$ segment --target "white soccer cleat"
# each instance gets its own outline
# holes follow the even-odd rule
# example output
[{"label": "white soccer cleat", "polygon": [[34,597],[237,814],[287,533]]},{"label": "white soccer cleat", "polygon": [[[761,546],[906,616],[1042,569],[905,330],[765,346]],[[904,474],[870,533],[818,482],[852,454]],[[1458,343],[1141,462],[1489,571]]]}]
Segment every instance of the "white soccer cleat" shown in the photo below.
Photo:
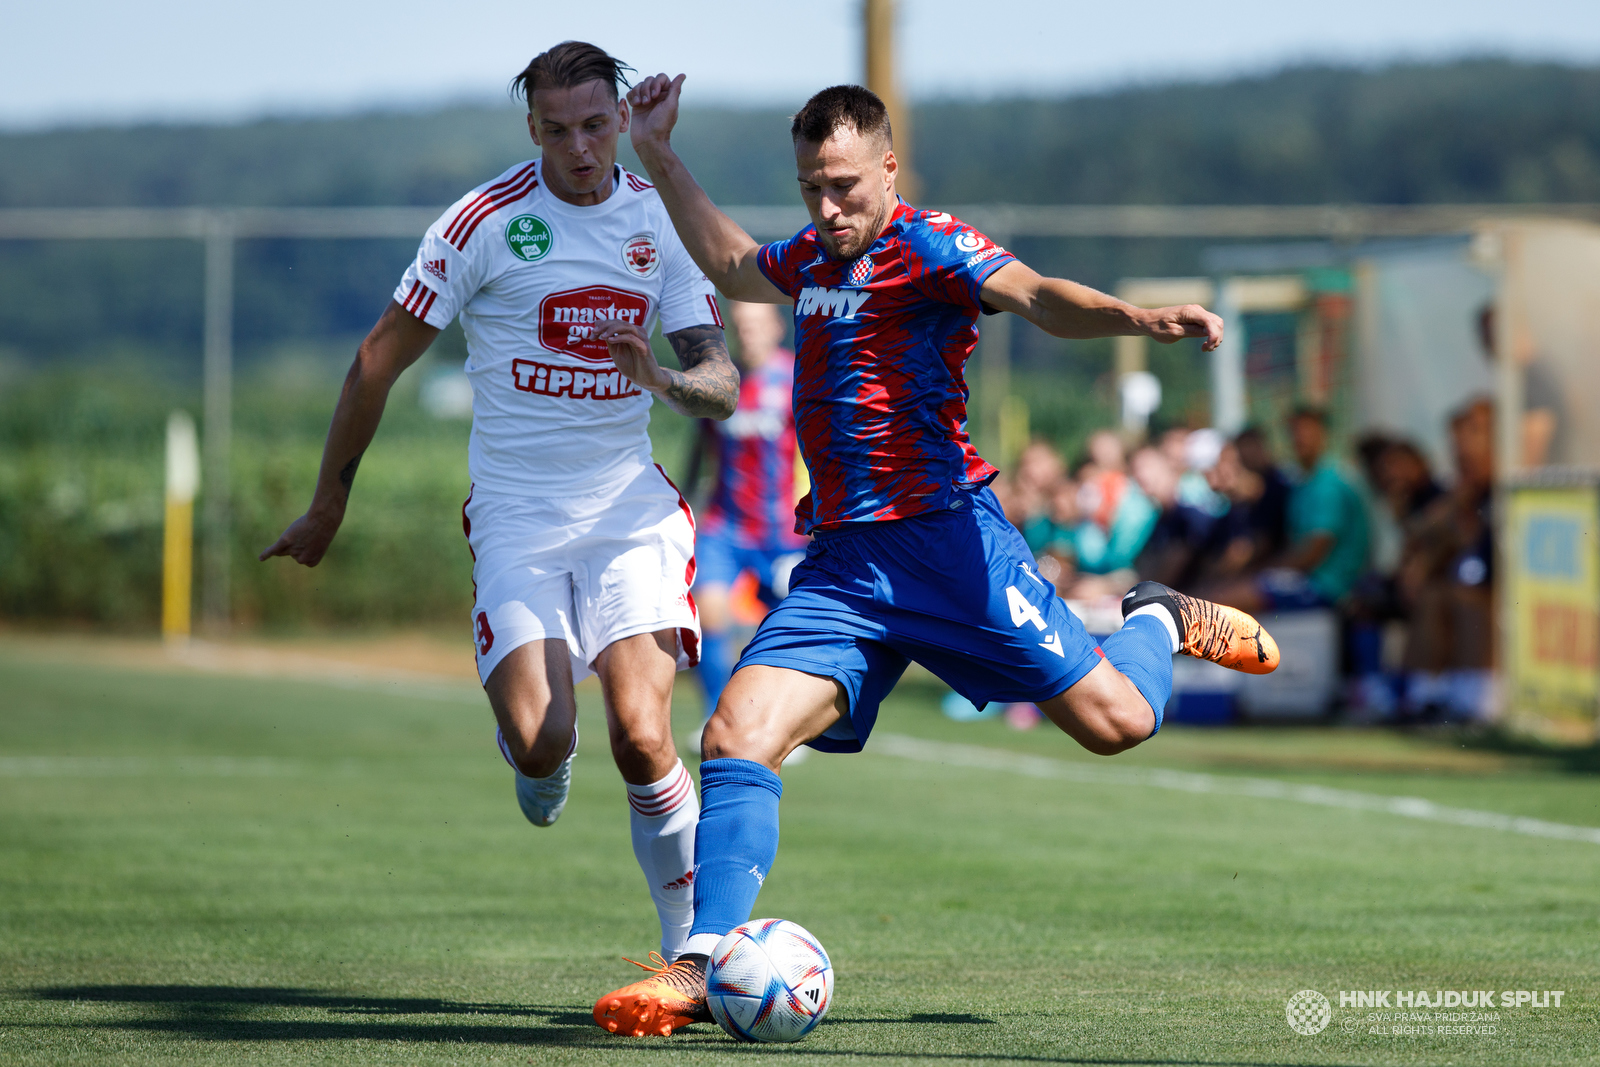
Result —
[{"label": "white soccer cleat", "polygon": [[566,804],[569,795],[573,755],[569,754],[554,774],[545,778],[535,779],[516,772],[516,793],[519,805],[526,818],[535,826],[546,827],[552,825],[559,817]]},{"label": "white soccer cleat", "polygon": [[502,735],[497,730],[497,741],[504,757],[514,772],[516,794],[520,809],[531,824],[540,827],[548,827],[558,819],[566,804],[570,790],[571,772],[577,741],[577,732],[574,726],[574,737],[569,753],[554,773],[546,778],[532,778],[522,773],[513,763]]}]

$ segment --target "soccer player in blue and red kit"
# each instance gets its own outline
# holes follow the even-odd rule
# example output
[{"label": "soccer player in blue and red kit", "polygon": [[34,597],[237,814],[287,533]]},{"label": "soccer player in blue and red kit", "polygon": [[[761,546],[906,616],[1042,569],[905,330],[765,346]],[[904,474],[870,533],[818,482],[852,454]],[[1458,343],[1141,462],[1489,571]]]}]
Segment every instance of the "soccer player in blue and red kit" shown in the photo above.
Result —
[{"label": "soccer player in blue and red kit", "polygon": [[1144,310],[1069,281],[1040,276],[980,233],[942,212],[914,209],[896,196],[892,133],[882,101],[859,86],[836,86],[813,96],[791,126],[801,194],[813,222],[789,240],[761,246],[713,205],[669,145],[683,79],[657,75],[634,87],[632,141],[691,256],[721,292],[738,300],[793,304],[796,338],[795,420],[813,489],[797,508],[798,529],[814,535],[805,560],[792,573],[789,596],[770,613],[747,648],[703,735],[702,806],[696,840],[693,925],[682,956],[653,975],[598,999],[595,1022],[612,1033],[644,1036],[706,1019],[706,959],[724,934],[748,918],[777,853],[782,759],[802,743],[825,751],[859,751],[868,739],[880,702],[913,658],[973,703],[1029,701],[1089,751],[1110,756],[1154,735],[1171,690],[1171,656],[1178,650],[1256,674],[1276,668],[1278,648],[1252,617],[1147,581],[1123,598],[1124,625],[1098,646],[1033,567],[1032,556],[987,486],[998,472],[973,449],[966,430],[964,364],[975,345],[980,313],[1010,311],[1057,337],[1141,335],[1165,342],[1199,336],[1208,350],[1221,342],[1223,322],[1198,305]]},{"label": "soccer player in blue and red kit", "polygon": [[792,410],[794,354],[781,347],[786,327],[773,304],[733,302],[729,317],[738,345],[735,361],[741,376],[738,407],[726,422],[702,418],[685,492],[691,494],[709,459],[714,465],[714,481],[709,503],[699,517],[696,532],[697,575],[694,589],[702,627],[699,672],[709,718],[733,670],[731,587],[743,572],[751,572],[756,579],[759,599],[771,608],[787,591],[788,574],[806,546],[806,538],[793,531],[797,483],[807,477],[798,461]]}]

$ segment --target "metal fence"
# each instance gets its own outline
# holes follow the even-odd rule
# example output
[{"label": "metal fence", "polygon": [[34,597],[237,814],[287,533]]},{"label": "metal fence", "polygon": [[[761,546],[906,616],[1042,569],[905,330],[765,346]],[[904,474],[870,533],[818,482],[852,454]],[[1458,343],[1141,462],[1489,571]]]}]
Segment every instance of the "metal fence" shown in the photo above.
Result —
[{"label": "metal fence", "polygon": [[[232,402],[234,262],[236,241],[254,239],[336,239],[419,238],[445,208],[369,207],[361,208],[202,208],[0,209],[0,240],[192,239],[205,243],[202,563],[201,616],[214,628],[225,624],[229,614],[230,455]],[[1003,245],[1020,238],[1204,238],[1227,239],[1319,238],[1348,241],[1370,238],[1466,233],[1487,216],[1544,216],[1600,222],[1600,205],[1234,206],[1119,206],[986,204],[947,208]],[[981,391],[991,406],[979,415],[983,425],[998,419],[997,403],[1009,393],[1010,316],[1000,315],[984,322],[979,358]],[[730,207],[725,210],[755,238],[788,237],[808,221],[800,205]]]}]

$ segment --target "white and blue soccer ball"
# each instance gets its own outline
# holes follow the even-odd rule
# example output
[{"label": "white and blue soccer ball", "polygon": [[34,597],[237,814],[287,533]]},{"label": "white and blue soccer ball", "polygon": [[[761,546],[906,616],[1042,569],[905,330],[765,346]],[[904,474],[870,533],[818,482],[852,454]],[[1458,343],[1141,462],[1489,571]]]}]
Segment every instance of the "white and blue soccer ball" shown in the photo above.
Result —
[{"label": "white and blue soccer ball", "polygon": [[708,1005],[716,1022],[731,1036],[739,1040],[764,1043],[798,1041],[818,1025],[831,1004],[834,974],[828,955],[815,937],[795,922],[778,919],[757,919],[735,928],[718,943],[709,960],[707,974]]}]

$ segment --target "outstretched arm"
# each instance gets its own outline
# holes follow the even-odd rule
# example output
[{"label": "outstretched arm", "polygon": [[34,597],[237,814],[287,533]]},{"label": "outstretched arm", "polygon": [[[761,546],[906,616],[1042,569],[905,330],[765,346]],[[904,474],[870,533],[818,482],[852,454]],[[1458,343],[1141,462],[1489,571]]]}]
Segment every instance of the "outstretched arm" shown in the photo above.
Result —
[{"label": "outstretched arm", "polygon": [[759,244],[713,204],[670,145],[670,133],[675,124],[684,74],[672,79],[660,74],[644,79],[627,94],[632,111],[630,134],[634,149],[651,177],[682,241],[699,268],[724,295],[737,300],[759,303],[789,303],[791,299],[775,287],[761,272],[756,263]]},{"label": "outstretched arm", "polygon": [[622,319],[609,319],[596,327],[595,337],[605,342],[617,368],[642,388],[661,398],[675,411],[691,417],[729,418],[738,404],[739,376],[726,347],[722,329],[712,325],[697,325],[666,334],[683,370],[660,367],[641,326]]},{"label": "outstretched arm", "polygon": [[1116,336],[1147,336],[1161,343],[1171,343],[1186,337],[1203,337],[1202,349],[1209,352],[1219,346],[1224,330],[1223,319],[1195,304],[1155,309],[1142,309],[1091,288],[1064,279],[1043,277],[1020,262],[1013,262],[993,272],[981,287],[981,299],[990,307],[1017,314],[1053,336],[1076,339]]},{"label": "outstretched arm", "polygon": [[318,565],[341,524],[357,468],[379,425],[389,391],[399,375],[426,351],[440,331],[419,320],[393,300],[361,345],[343,386],[328,435],[313,500],[306,513],[292,523],[277,541],[258,556],[261,561],[274,556],[287,556],[310,568]]}]

